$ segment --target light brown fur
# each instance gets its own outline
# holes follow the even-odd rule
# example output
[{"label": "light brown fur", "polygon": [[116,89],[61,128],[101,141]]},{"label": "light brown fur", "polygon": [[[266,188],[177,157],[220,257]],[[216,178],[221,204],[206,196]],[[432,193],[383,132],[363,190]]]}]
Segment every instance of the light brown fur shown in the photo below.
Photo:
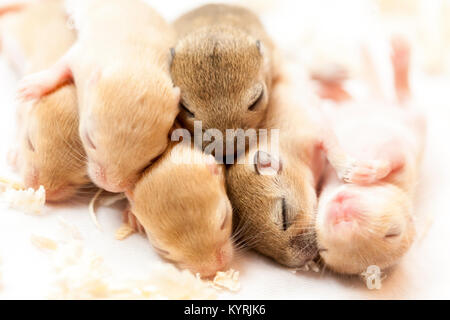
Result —
[{"label": "light brown fur", "polygon": [[163,257],[179,265],[203,276],[211,276],[227,267],[233,257],[233,251],[231,239],[232,223],[232,212],[231,205],[227,197],[225,187],[224,168],[216,164],[213,157],[204,155],[201,151],[184,144],[173,144],[165,154],[148,170],[137,184],[132,196],[132,211],[143,226],[152,244]]},{"label": "light brown fur", "polygon": [[[202,121],[203,129],[217,129],[223,132],[224,137],[226,129],[240,129],[259,128],[266,116],[269,100],[273,86],[278,77],[278,66],[275,61],[275,49],[257,16],[250,11],[240,7],[227,5],[211,4],[196,9],[180,17],[174,24],[177,34],[178,42],[173,52],[174,54],[171,66],[171,72],[174,82],[181,90],[182,94],[181,103],[184,108],[179,117],[184,126],[193,131],[193,121]],[[191,117],[186,109],[196,116]],[[254,110],[248,110],[255,103]],[[263,96],[259,99],[263,91]]]},{"label": "light brown fur", "polygon": [[[270,155],[271,151],[259,148],[248,151],[246,165],[238,164],[231,166],[227,173],[228,194],[232,203],[236,217],[235,230],[249,246],[281,263],[290,267],[299,267],[315,257],[317,253],[314,228],[317,203],[316,188],[319,182],[324,164],[324,158],[318,146],[319,137],[318,128],[303,107],[292,99],[291,84],[285,83],[278,86],[274,93],[272,103],[276,103],[279,112],[270,116],[271,121],[267,123],[267,128],[280,128],[280,159],[282,168],[280,172],[274,175],[262,175],[258,173],[251,161],[257,151],[267,151]],[[287,229],[283,228],[282,204],[285,198]]]},{"label": "light brown fur", "polygon": [[[26,186],[37,189],[41,184],[45,187],[47,201],[63,201],[74,195],[79,187],[90,182],[86,175],[85,154],[78,133],[78,116],[76,92],[74,85],[68,85],[58,90],[40,101],[32,108],[26,102],[18,106],[19,145],[16,164]],[[62,56],[75,40],[75,33],[66,28],[66,19],[61,0],[49,0],[38,3],[23,7],[21,11],[5,18],[2,24],[2,38],[14,41],[13,45],[18,49],[23,60],[21,64],[16,66],[16,70],[22,70],[22,75],[39,71],[50,66]],[[19,62],[12,56],[18,52],[11,52],[7,50],[12,45],[4,45],[5,53],[10,60]]]},{"label": "light brown fur", "polygon": [[120,192],[131,188],[145,168],[167,148],[169,141],[168,134],[178,113],[179,90],[174,88],[168,71],[169,49],[174,40],[172,29],[156,12],[143,2],[136,0],[80,0],[69,2],[69,9],[78,32],[78,40],[65,57],[46,72],[32,76],[23,81],[20,91],[21,95],[27,98],[38,98],[52,90],[60,84],[73,78],[78,92],[80,116],[80,135],[87,153],[89,175],[96,184],[109,191]]}]

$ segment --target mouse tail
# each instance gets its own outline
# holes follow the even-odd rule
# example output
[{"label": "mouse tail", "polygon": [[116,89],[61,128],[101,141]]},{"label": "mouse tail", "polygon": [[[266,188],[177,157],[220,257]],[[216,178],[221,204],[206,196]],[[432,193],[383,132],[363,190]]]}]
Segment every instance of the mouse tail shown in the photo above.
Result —
[{"label": "mouse tail", "polygon": [[390,59],[390,49],[387,41],[383,41],[382,38],[374,41],[367,41],[361,45],[361,53],[365,68],[365,74],[373,95],[378,98],[381,98],[385,101],[393,103],[397,101],[395,87],[395,78]]},{"label": "mouse tail", "polygon": [[6,14],[16,12],[21,10],[28,5],[30,4],[27,2],[18,1],[18,2],[2,5],[0,5],[0,18]]},{"label": "mouse tail", "polygon": [[411,96],[410,78],[411,56],[411,47],[407,40],[400,36],[394,36],[391,40],[392,53],[391,58],[393,70],[394,71],[395,87],[397,97],[400,103],[405,103]]}]

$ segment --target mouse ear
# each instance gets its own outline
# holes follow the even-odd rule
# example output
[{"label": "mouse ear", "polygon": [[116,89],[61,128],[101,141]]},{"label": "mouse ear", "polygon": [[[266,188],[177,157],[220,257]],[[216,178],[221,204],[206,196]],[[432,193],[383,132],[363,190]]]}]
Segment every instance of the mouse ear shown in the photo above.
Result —
[{"label": "mouse ear", "polygon": [[256,172],[260,175],[275,175],[279,174],[282,170],[282,161],[277,158],[266,152],[262,151],[259,151],[255,153],[254,158],[254,163]]}]

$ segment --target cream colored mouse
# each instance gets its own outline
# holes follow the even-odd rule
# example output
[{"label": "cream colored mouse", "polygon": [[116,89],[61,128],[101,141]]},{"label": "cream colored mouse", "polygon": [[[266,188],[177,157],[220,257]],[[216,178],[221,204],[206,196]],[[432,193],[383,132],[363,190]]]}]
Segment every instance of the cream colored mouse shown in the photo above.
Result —
[{"label": "cream colored mouse", "polygon": [[168,134],[178,113],[179,89],[174,88],[169,73],[169,50],[174,40],[173,30],[151,7],[139,0],[78,0],[66,2],[68,11],[78,33],[77,41],[64,57],[46,71],[35,74],[25,79],[19,89],[19,94],[26,99],[40,98],[67,82],[74,81],[78,91],[80,122],[80,135],[88,157],[88,172],[93,182],[103,189],[113,192],[122,192],[131,189],[141,174],[153,161],[165,151],[169,142]]},{"label": "cream colored mouse", "polygon": [[190,270],[194,273],[199,273],[204,277],[214,276],[217,271],[224,271],[232,260],[234,250],[231,237],[232,229],[232,209],[226,193],[224,168],[216,163],[214,157],[206,155],[185,143],[172,144],[166,153],[145,173],[130,196],[131,210],[145,230],[150,241],[161,256],[175,263],[181,268]]},{"label": "cream colored mouse", "polygon": [[221,4],[209,4],[187,13],[174,22],[177,33],[178,43],[172,51],[171,74],[174,82],[181,90],[181,112],[179,118],[184,126],[193,132],[195,121],[201,121],[203,130],[212,129],[220,130],[225,138],[227,129],[240,129],[259,128],[262,124],[269,108],[268,104],[272,89],[278,77],[278,66],[275,61],[275,48],[255,13],[241,7]]},{"label": "cream colored mouse", "polygon": [[[18,149],[15,163],[27,187],[38,189],[41,184],[46,188],[46,200],[52,202],[66,200],[74,195],[81,186],[88,183],[84,151],[78,133],[78,114],[76,93],[74,85],[67,85],[41,100],[33,108],[27,103],[23,103],[18,106]],[[47,0],[20,7],[15,7],[16,12],[4,17],[1,22],[1,35],[3,52],[16,68],[21,75],[39,71],[50,66],[60,58],[75,41],[75,33],[67,28],[62,0]]]},{"label": "cream colored mouse", "polygon": [[[415,236],[414,213],[414,192],[418,179],[426,132],[426,123],[423,116],[409,107],[374,101],[369,102],[349,101],[327,111],[339,140],[347,152],[358,158],[382,160],[388,164],[387,176],[374,183],[364,185],[344,184],[337,179],[334,170],[329,168],[326,173],[322,192],[320,196],[316,227],[317,241],[321,258],[327,267],[337,272],[347,274],[361,274],[370,266],[375,265],[383,269],[395,265],[411,246]],[[396,86],[399,97],[404,97],[409,89],[407,66],[409,59],[409,53],[406,46],[398,42],[394,49],[394,68],[396,76]]]},{"label": "cream colored mouse", "polygon": [[341,178],[347,181],[370,181],[378,176],[380,170],[377,163],[357,161],[346,154],[338,144],[333,134],[315,111],[316,106],[301,101],[303,89],[307,91],[308,82],[301,83],[297,77],[294,81],[283,80],[276,88],[272,97],[275,108],[269,112],[266,128],[279,130],[279,151],[276,150],[277,144],[261,143],[248,151],[244,164],[237,163],[227,170],[227,190],[233,207],[236,220],[235,231],[247,245],[283,264],[290,267],[300,267],[317,256],[315,228],[315,217],[317,206],[317,189],[319,185],[327,158],[339,172]]}]

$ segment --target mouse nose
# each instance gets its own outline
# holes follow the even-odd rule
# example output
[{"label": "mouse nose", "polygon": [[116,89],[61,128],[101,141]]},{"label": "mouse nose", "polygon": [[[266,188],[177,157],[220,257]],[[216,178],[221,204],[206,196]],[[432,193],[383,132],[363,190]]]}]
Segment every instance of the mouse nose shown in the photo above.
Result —
[{"label": "mouse nose", "polygon": [[295,254],[296,264],[302,265],[316,257],[318,253],[317,245],[313,237],[309,234],[300,234],[290,239],[290,247],[295,250]]},{"label": "mouse nose", "polygon": [[38,172],[37,168],[33,167],[29,173],[25,176],[24,182],[26,187],[29,188],[36,190],[40,187],[39,180],[39,170]]},{"label": "mouse nose", "polygon": [[359,218],[359,212],[355,203],[353,200],[355,196],[349,193],[345,192],[340,192],[331,203],[328,209],[327,216],[327,220],[330,225],[335,226],[341,224],[351,223]]},{"label": "mouse nose", "polygon": [[107,170],[104,166],[96,162],[89,163],[89,175],[94,183],[99,187],[109,192],[116,193],[124,192],[130,187],[130,183],[126,182],[121,182],[123,181],[116,182],[107,174]]}]

